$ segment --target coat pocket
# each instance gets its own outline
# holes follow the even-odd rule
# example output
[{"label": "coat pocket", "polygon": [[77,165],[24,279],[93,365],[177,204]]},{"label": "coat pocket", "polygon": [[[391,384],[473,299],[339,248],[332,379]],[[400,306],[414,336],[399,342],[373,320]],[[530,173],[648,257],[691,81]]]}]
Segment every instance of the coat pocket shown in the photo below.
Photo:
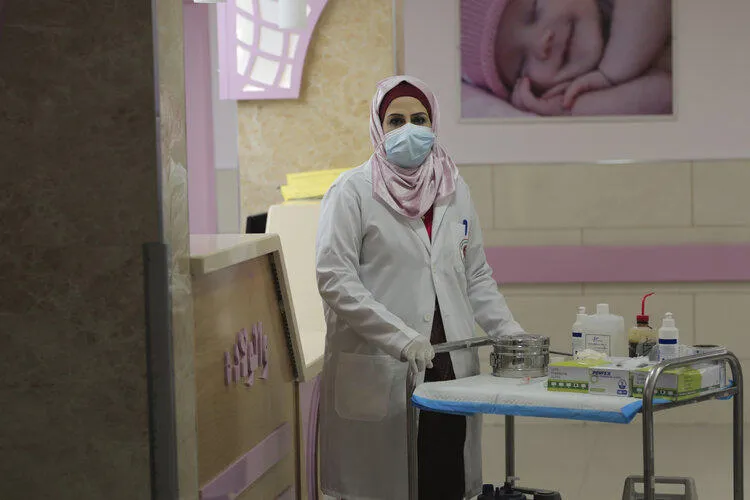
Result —
[{"label": "coat pocket", "polygon": [[362,421],[381,421],[388,415],[391,389],[394,376],[394,366],[397,361],[389,355],[368,355],[348,353],[340,353],[336,369],[334,398],[336,412],[341,418]]}]

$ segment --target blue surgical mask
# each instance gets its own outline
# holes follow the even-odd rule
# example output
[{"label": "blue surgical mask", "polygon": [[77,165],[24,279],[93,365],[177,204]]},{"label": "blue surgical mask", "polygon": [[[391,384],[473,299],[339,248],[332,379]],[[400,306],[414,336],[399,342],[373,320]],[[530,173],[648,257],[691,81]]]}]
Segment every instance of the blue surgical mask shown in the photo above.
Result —
[{"label": "blue surgical mask", "polygon": [[389,133],[385,137],[385,147],[387,159],[391,162],[403,168],[411,169],[416,168],[422,165],[429,154],[433,146],[435,138],[434,134],[430,128],[409,123]]}]

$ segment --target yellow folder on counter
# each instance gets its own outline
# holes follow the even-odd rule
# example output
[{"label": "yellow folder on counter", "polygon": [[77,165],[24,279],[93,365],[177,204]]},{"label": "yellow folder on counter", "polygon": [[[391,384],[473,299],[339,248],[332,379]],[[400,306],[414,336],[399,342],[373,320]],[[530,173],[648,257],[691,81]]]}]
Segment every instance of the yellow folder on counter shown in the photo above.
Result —
[{"label": "yellow folder on counter", "polygon": [[315,199],[322,198],[333,182],[344,172],[351,169],[333,169],[328,170],[305,172],[286,174],[286,185],[281,186],[281,193],[285,201],[307,199]]}]

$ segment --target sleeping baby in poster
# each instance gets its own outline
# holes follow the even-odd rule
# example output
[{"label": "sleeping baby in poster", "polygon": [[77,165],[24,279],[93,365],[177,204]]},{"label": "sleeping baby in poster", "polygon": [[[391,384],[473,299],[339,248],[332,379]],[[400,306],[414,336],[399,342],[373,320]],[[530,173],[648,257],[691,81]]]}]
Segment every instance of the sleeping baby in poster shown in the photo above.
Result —
[{"label": "sleeping baby in poster", "polygon": [[546,117],[668,115],[673,113],[672,52],[672,0],[460,0],[461,26],[462,118],[506,118],[530,116]]}]

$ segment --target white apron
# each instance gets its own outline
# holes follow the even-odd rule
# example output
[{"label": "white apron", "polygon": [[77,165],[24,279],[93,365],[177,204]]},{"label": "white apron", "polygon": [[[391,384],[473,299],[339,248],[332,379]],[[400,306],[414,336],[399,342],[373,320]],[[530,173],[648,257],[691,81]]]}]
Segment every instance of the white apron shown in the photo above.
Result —
[{"label": "white apron", "polygon": [[[399,361],[402,349],[419,334],[429,339],[437,295],[448,342],[473,336],[475,321],[491,336],[519,333],[523,330],[514,320],[486,262],[479,224],[466,183],[459,176],[454,196],[435,205],[431,243],[422,220],[411,220],[396,213],[372,197],[371,170],[367,164],[343,174],[332,186],[322,201],[316,255],[318,284],[324,303],[327,331],[321,393],[320,422],[320,455],[322,491],[327,495],[350,500],[407,500],[408,494],[405,382],[408,364]],[[467,436],[464,454],[466,497],[478,495],[481,490],[481,415],[467,418]],[[475,349],[450,353],[456,378],[479,374],[479,362]]]}]

